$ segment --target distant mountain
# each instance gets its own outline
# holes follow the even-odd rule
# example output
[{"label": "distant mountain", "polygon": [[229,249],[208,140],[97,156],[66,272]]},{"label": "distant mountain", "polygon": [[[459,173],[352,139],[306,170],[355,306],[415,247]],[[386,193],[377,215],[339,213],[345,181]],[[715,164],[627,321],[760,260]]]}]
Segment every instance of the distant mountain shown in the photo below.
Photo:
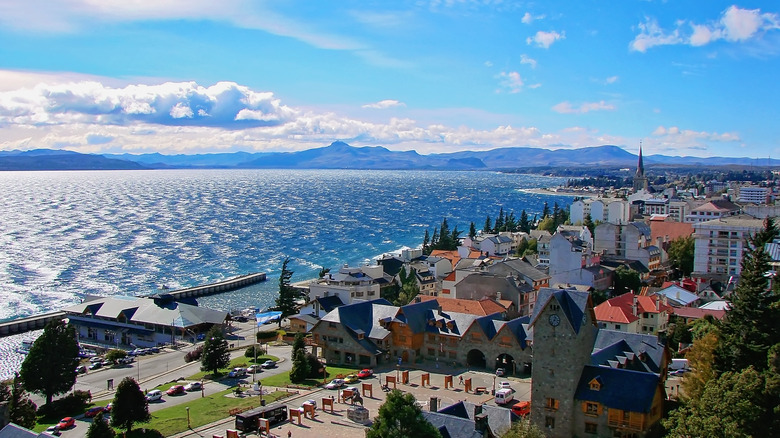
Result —
[{"label": "distant mountain", "polygon": [[135,162],[108,158],[100,155],[82,154],[70,151],[39,149],[28,151],[8,151],[0,153],[0,171],[39,170],[124,170],[145,169],[141,164]]},{"label": "distant mountain", "polygon": [[[421,155],[414,151],[392,151],[382,146],[366,147],[354,147],[337,140],[328,146],[295,152],[251,153],[245,152],[185,155],[165,155],[157,153],[136,155],[128,154],[99,156],[66,151],[42,150],[0,152],[0,170],[55,170],[201,168],[284,169],[334,169],[439,170],[506,170],[602,167],[635,167],[638,157],[617,146],[611,145],[574,149],[551,150],[526,147],[511,147],[482,151],[465,151],[450,153]],[[741,166],[780,166],[780,160],[714,157],[709,158],[651,155],[644,158],[646,166],[700,166],[704,167],[732,165]]]}]

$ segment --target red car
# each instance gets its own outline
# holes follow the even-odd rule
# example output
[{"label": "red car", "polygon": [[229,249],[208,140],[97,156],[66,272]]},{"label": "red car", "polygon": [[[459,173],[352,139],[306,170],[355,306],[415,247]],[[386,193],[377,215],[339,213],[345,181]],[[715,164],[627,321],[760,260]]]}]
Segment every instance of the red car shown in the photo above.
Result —
[{"label": "red car", "polygon": [[367,378],[372,376],[373,375],[373,371],[370,369],[364,369],[357,373],[359,378]]},{"label": "red car", "polygon": [[59,430],[63,430],[68,429],[75,426],[75,419],[72,417],[65,417],[59,422],[57,426]]},{"label": "red car", "polygon": [[97,406],[90,408],[85,412],[84,416],[87,418],[91,418],[95,417],[99,413],[104,412],[107,410],[106,409],[100,406]]},{"label": "red car", "polygon": [[170,387],[166,392],[167,394],[172,396],[175,395],[183,394],[185,393],[185,389],[183,385],[177,385]]}]

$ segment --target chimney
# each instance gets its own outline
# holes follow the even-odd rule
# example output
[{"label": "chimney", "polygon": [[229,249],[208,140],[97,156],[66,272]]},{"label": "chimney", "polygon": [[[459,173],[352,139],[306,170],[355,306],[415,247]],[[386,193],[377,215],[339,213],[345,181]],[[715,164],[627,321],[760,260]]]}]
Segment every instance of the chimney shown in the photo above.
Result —
[{"label": "chimney", "polygon": [[659,311],[660,311],[660,296],[659,298],[656,294],[655,299],[656,310]]},{"label": "chimney", "polygon": [[633,301],[632,305],[632,309],[633,315],[637,315],[638,313],[637,305],[638,301],[637,296],[634,294],[632,294]]},{"label": "chimney", "polygon": [[438,398],[436,397],[430,397],[430,401],[429,405],[431,413],[432,412],[437,412],[438,410]]},{"label": "chimney", "polygon": [[483,435],[483,436],[487,436],[488,430],[488,415],[485,413],[481,413],[476,415],[474,420],[475,424],[475,431]]}]

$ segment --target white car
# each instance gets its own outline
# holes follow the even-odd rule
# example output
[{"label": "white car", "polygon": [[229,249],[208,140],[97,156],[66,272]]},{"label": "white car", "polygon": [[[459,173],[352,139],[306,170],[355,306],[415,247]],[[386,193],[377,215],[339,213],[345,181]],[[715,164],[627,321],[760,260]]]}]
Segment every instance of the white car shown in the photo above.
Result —
[{"label": "white car", "polygon": [[503,368],[496,368],[495,372],[496,376],[501,377],[503,377],[505,374],[505,369]]},{"label": "white car", "polygon": [[161,400],[163,395],[162,391],[158,390],[152,390],[147,393],[146,398],[148,402],[151,402]]},{"label": "white car", "polygon": [[514,391],[510,384],[510,382],[506,381],[501,381],[499,384],[499,389],[509,389],[513,391]]},{"label": "white car", "polygon": [[244,377],[248,374],[246,368],[240,367],[236,367],[236,368],[229,372],[228,377],[233,378],[237,378]]},{"label": "white car", "polygon": [[194,382],[188,383],[188,384],[184,386],[185,391],[198,391],[202,389],[203,387],[201,383],[201,382],[196,381]]},{"label": "white car", "polygon": [[345,383],[343,379],[336,378],[338,379],[334,379],[325,386],[326,389],[337,389],[344,385]]}]

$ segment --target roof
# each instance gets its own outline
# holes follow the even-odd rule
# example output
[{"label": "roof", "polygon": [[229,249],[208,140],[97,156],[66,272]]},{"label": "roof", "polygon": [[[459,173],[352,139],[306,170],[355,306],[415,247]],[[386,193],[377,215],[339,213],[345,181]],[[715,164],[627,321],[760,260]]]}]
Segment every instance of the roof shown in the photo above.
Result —
[{"label": "roof", "polygon": [[703,309],[720,310],[728,310],[730,309],[730,305],[727,301],[723,300],[716,300],[718,301],[712,301],[701,306],[699,307]]},{"label": "roof", "polygon": [[321,309],[326,312],[329,312],[336,308],[344,305],[343,301],[342,301],[338,295],[330,295],[332,296],[319,297],[315,299],[319,304]]},{"label": "roof", "polygon": [[[339,307],[325,315],[320,322],[331,322],[340,323],[359,345],[371,354],[379,354],[383,352],[372,340],[382,340],[391,333],[379,324],[379,320],[393,320],[398,312],[398,307],[394,306],[385,299],[377,299],[369,301],[360,301]],[[362,339],[358,339],[357,333],[362,333],[366,336]]]},{"label": "roof", "polygon": [[546,273],[540,270],[535,268],[532,264],[525,260],[520,258],[514,258],[495,263],[491,266],[488,267],[488,272],[496,274],[511,274],[516,272],[532,281],[540,281],[549,280],[550,276]]},{"label": "roof", "polygon": [[683,307],[688,306],[698,300],[699,296],[687,290],[676,285],[672,285],[654,293],[657,295],[666,296],[669,302],[675,307]]},{"label": "roof", "polygon": [[219,311],[183,303],[163,298],[143,298],[114,296],[96,298],[63,309],[66,313],[80,315],[88,315],[115,320],[121,315],[127,318],[128,322],[138,324],[155,324],[185,328],[201,324],[223,324],[228,316],[227,312]]},{"label": "roof", "polygon": [[743,227],[757,231],[763,229],[764,225],[764,221],[742,213],[741,215],[727,216],[712,220],[701,222],[694,224],[694,229],[703,228],[719,228],[724,226]]},{"label": "roof", "polygon": [[430,423],[439,430],[443,438],[482,438],[485,436],[475,430],[475,423],[473,420],[436,412],[422,411],[423,417]]},{"label": "roof", "polygon": [[428,301],[433,300],[437,302],[444,312],[456,312],[484,316],[496,313],[502,313],[507,311],[507,308],[495,301],[488,298],[484,298],[478,301],[472,300],[451,298],[422,295],[417,295],[418,301]]},{"label": "roof", "polygon": [[680,317],[691,319],[700,319],[708,315],[713,317],[718,320],[720,320],[726,315],[726,310],[718,309],[708,309],[700,308],[684,307],[674,309],[674,314]]},{"label": "roof", "polygon": [[[481,412],[487,415],[489,427],[494,436],[501,436],[510,429],[513,421],[518,421],[520,418],[515,414],[510,409],[486,404],[481,405]],[[476,405],[467,401],[461,401],[447,407],[440,409],[437,413],[443,415],[470,420],[470,430],[474,431],[474,421]],[[471,436],[468,431],[460,431],[466,435],[451,435],[452,437]],[[448,429],[449,433],[453,434],[453,431]],[[482,437],[482,433],[476,436]]]},{"label": "roof", "polygon": [[[413,333],[434,333],[442,335],[456,336],[461,337],[468,329],[480,316],[471,314],[440,310],[437,301],[431,300],[411,304],[401,307],[397,317],[399,321],[406,322]],[[500,320],[502,317],[500,313],[495,313],[484,317],[491,320]]]},{"label": "roof", "polygon": [[308,324],[316,324],[319,320],[319,319],[309,314],[299,314],[297,315],[293,315],[288,317],[288,319],[297,319],[303,321]]},{"label": "roof", "polygon": [[[583,370],[574,396],[575,400],[599,402],[607,408],[640,413],[650,413],[654,398],[659,388],[659,375],[655,374],[628,370],[586,365]],[[592,390],[589,385],[595,378],[600,385],[600,390]]]},{"label": "roof", "polygon": [[[671,306],[663,303],[659,295],[648,296],[636,295],[629,292],[624,294],[610,299],[600,304],[594,308],[597,320],[607,322],[620,322],[627,323],[636,321],[640,313],[660,313],[664,311],[671,311]],[[636,303],[636,314],[633,309],[634,303]]]},{"label": "roof", "polygon": [[0,438],[23,438],[46,437],[51,437],[43,432],[39,434],[21,426],[17,425],[13,423],[9,423],[0,430]]},{"label": "roof", "polygon": [[534,311],[529,321],[529,325],[533,325],[539,315],[544,309],[550,300],[555,299],[561,307],[565,317],[568,319],[575,332],[578,333],[583,323],[585,313],[589,299],[589,294],[586,292],[582,292],[571,290],[548,288],[541,288],[538,293]]},{"label": "roof", "polygon": [[672,241],[679,238],[691,236],[694,232],[693,225],[690,223],[668,221],[657,221],[653,220],[650,224],[651,234],[651,241],[656,242],[658,237],[660,237],[664,240]]},{"label": "roof", "polygon": [[613,330],[600,329],[597,334],[591,356],[591,364],[617,367],[619,364],[640,371],[659,373],[664,365],[665,346],[659,342],[656,336],[639,334]]},{"label": "roof", "polygon": [[691,210],[693,212],[705,212],[709,211],[714,212],[728,212],[737,211],[741,209],[739,206],[727,200],[723,199],[717,199],[706,203]]}]

